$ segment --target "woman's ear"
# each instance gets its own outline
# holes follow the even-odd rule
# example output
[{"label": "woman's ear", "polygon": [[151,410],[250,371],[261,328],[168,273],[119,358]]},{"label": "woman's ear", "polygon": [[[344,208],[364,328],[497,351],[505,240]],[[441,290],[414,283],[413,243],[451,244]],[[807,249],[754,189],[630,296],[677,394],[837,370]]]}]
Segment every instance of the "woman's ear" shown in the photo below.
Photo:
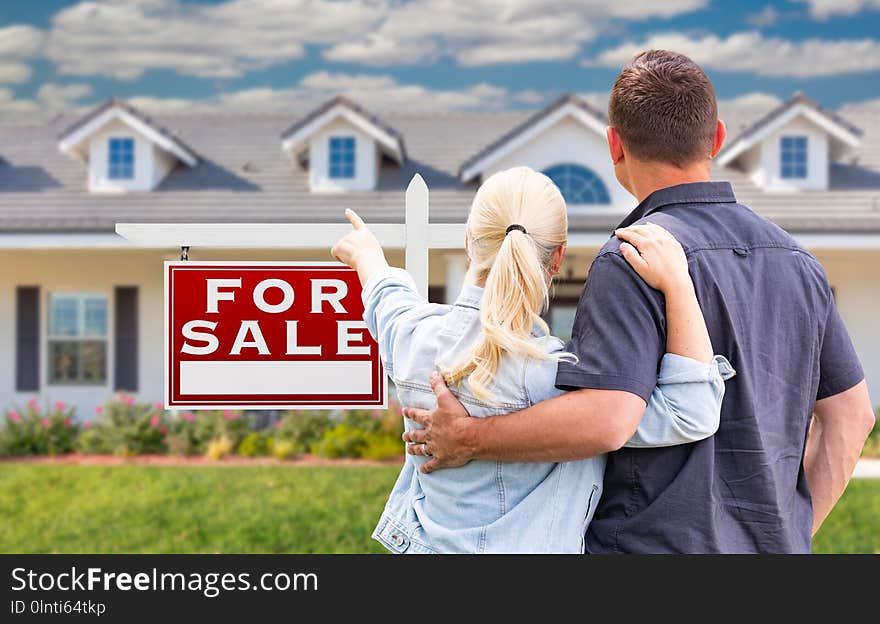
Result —
[{"label": "woman's ear", "polygon": [[469,263],[472,263],[472,260],[470,248],[470,232],[468,227],[465,234],[465,249],[467,258]]},{"label": "woman's ear", "polygon": [[566,250],[568,244],[564,243],[554,250],[549,269],[549,273],[552,278],[559,274]]}]

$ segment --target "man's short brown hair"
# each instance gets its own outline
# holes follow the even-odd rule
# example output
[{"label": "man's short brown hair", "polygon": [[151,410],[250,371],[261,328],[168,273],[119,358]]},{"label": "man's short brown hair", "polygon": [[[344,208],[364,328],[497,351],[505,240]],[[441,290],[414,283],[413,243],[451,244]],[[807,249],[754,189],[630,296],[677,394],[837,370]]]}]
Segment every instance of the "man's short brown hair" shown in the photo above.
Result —
[{"label": "man's short brown hair", "polygon": [[636,55],[623,69],[613,85],[609,101],[609,121],[620,135],[626,149],[640,160],[665,162],[681,167],[710,156],[713,145],[717,122],[717,104],[713,85],[703,70],[687,56],[666,50],[649,50]]}]

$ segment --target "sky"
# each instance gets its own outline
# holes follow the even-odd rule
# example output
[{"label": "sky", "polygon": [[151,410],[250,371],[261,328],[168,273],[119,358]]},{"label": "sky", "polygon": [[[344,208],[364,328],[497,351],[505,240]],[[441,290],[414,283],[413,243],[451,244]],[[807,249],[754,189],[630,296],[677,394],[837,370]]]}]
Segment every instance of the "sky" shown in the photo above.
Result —
[{"label": "sky", "polygon": [[47,115],[88,108],[116,95],[152,113],[229,110],[276,111],[306,109],[342,92],[374,110],[485,110],[537,108],[564,93],[578,93],[602,107],[620,66],[641,48],[668,48],[688,54],[708,71],[723,105],[770,107],[801,90],[831,109],[867,106],[880,112],[880,0],[626,0],[201,0],[0,0],[0,116]]}]

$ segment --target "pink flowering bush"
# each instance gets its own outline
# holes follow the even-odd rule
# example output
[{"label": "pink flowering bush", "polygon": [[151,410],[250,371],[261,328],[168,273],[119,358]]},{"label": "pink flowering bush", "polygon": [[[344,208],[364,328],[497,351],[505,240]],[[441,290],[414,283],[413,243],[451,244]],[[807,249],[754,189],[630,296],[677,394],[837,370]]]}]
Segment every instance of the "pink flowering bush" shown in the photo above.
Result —
[{"label": "pink flowering bush", "polygon": [[44,409],[37,399],[31,399],[24,408],[13,408],[6,412],[0,433],[0,455],[15,456],[45,454],[54,455],[72,451],[80,429],[74,419],[75,409],[57,400],[50,409]]},{"label": "pink flowering bush", "polygon": [[77,447],[81,452],[93,454],[110,453],[125,456],[154,453],[163,453],[167,450],[165,440],[168,429],[167,417],[160,405],[148,403],[138,403],[131,394],[121,393],[96,410],[96,416],[91,425],[80,436],[77,442]]}]

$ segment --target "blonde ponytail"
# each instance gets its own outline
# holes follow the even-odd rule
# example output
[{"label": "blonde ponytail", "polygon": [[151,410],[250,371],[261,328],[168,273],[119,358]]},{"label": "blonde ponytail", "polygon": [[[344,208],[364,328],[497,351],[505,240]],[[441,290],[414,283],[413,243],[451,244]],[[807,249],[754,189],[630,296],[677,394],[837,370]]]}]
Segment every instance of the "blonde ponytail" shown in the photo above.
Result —
[{"label": "blonde ponytail", "polygon": [[490,398],[489,387],[504,353],[541,359],[558,358],[560,355],[549,355],[532,341],[532,332],[536,326],[547,336],[550,330],[540,315],[549,302],[550,266],[554,251],[566,242],[567,218],[564,201],[559,191],[549,178],[526,167],[518,167],[494,174],[477,191],[468,220],[468,230],[472,277],[486,278],[480,317],[483,333],[470,354],[459,363],[443,371],[447,383],[456,384],[467,378],[474,395],[483,401]]}]

